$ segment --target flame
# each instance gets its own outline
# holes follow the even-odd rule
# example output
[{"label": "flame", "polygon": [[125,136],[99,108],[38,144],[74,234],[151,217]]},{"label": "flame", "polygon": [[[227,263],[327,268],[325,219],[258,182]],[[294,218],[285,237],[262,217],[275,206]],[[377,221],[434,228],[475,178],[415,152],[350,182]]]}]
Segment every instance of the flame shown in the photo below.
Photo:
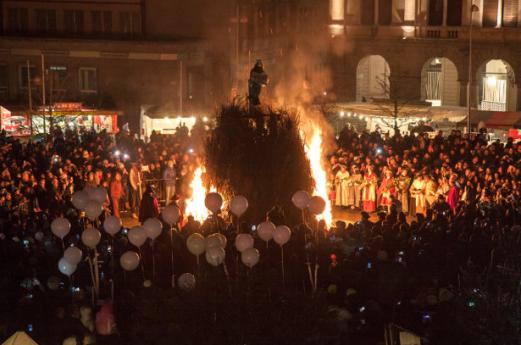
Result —
[{"label": "flame", "polygon": [[[205,199],[208,191],[203,182],[202,176],[205,171],[204,166],[199,166],[194,172],[193,178],[190,184],[190,186],[192,193],[191,197],[185,201],[185,214],[193,216],[196,221],[202,222],[207,219],[210,214],[208,210],[205,205]],[[215,187],[211,185],[210,192],[215,192],[217,191]]]},{"label": "flame", "polygon": [[306,142],[306,155],[310,162],[311,173],[315,183],[315,188],[312,194],[319,196],[324,199],[326,206],[324,212],[319,216],[319,220],[323,219],[329,228],[332,224],[333,221],[331,204],[328,193],[327,182],[328,181],[326,171],[323,163],[322,130],[316,125],[312,123],[310,140]]}]

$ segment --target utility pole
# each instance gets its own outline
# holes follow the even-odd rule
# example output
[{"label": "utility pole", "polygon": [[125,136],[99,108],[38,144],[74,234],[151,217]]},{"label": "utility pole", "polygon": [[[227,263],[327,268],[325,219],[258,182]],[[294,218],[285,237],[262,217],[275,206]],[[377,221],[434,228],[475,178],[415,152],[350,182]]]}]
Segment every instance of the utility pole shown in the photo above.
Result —
[{"label": "utility pole", "polygon": [[180,71],[179,69],[179,112],[179,116],[182,116],[183,112],[183,62],[181,59],[179,62]]},{"label": "utility pole", "polygon": [[41,54],[41,59],[42,83],[42,95],[43,115],[43,120],[44,134],[46,130],[46,92],[45,73],[46,73],[45,68],[45,63],[44,56],[45,55]]},{"label": "utility pole", "polygon": [[471,96],[472,74],[472,43],[473,21],[473,16],[474,12],[478,12],[479,8],[471,2],[470,15],[469,43],[468,73],[467,94],[467,105],[468,109],[467,124],[467,132],[470,139],[471,125]]},{"label": "utility pole", "polygon": [[26,60],[27,78],[28,99],[28,106],[29,108],[28,117],[30,128],[30,132],[32,137],[33,132],[32,119],[32,99],[31,80],[30,67],[29,60]]}]

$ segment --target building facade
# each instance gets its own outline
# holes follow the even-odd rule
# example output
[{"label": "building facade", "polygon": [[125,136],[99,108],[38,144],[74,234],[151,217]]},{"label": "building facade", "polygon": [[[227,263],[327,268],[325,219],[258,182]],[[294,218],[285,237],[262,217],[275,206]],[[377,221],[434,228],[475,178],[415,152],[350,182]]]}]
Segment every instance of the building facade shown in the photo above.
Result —
[{"label": "building facade", "polygon": [[1,2],[0,71],[0,103],[9,106],[34,107],[59,102],[82,102],[89,106],[101,108],[115,108],[123,111],[129,121],[134,124],[138,123],[139,112],[142,105],[169,105],[180,114],[192,114],[207,111],[212,104],[207,97],[211,92],[208,75],[210,65],[205,42],[200,36],[187,38],[179,35],[160,35],[155,31],[147,33],[147,23],[154,20],[147,16],[147,6],[154,5],[141,0],[83,1],[57,0],[49,1],[13,0]]},{"label": "building facade", "polygon": [[267,69],[287,70],[300,62],[287,57],[299,50],[316,56],[307,60],[305,75],[313,75],[313,70],[325,70],[330,77],[323,92],[336,101],[368,101],[373,98],[397,98],[413,102],[426,101],[435,106],[467,106],[467,89],[470,78],[470,101],[473,108],[485,110],[508,111],[519,110],[521,97],[516,78],[521,72],[521,2],[517,0],[413,0],[358,0],[300,1],[296,0],[264,1],[241,1],[241,22],[238,35],[239,59],[242,72],[255,57],[267,60]]}]

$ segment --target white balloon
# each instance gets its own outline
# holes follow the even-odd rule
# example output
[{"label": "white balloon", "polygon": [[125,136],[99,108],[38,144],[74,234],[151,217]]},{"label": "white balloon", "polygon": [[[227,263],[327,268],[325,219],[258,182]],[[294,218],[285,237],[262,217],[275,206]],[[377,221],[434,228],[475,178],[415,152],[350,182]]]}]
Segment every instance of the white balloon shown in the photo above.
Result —
[{"label": "white balloon", "polygon": [[93,221],[98,217],[100,216],[103,210],[102,204],[94,200],[89,200],[91,201],[88,201],[85,207],[85,212],[88,218],[92,221]]},{"label": "white balloon", "polygon": [[64,251],[64,255],[63,257],[70,263],[74,265],[76,265],[81,261],[82,257],[82,252],[79,248],[75,247],[69,247]]},{"label": "white balloon", "polygon": [[139,265],[140,261],[140,257],[139,256],[136,252],[132,251],[126,251],[120,258],[120,264],[123,269],[127,271],[132,271],[136,269]]},{"label": "white balloon", "polygon": [[191,273],[184,273],[179,276],[178,280],[178,284],[181,290],[185,291],[186,292],[193,290],[195,288],[196,280],[195,276]]},{"label": "white balloon", "polygon": [[103,225],[104,231],[112,236],[113,236],[119,232],[122,226],[122,224],[121,220],[117,217],[113,215],[110,215],[105,218]]},{"label": "white balloon", "polygon": [[257,230],[258,237],[267,242],[273,238],[273,234],[275,230],[275,225],[268,221],[266,221],[258,225]]},{"label": "white balloon", "polygon": [[61,273],[67,276],[71,276],[76,270],[77,266],[69,262],[64,258],[61,258],[58,263],[58,268]]},{"label": "white balloon", "polygon": [[216,233],[215,236],[219,239],[221,243],[221,247],[225,249],[227,244],[227,240],[226,236],[220,233]]},{"label": "white balloon", "polygon": [[224,262],[225,256],[225,251],[223,248],[219,247],[214,247],[210,248],[207,248],[206,251],[205,256],[208,263],[213,266],[218,266]]},{"label": "white balloon", "polygon": [[197,233],[192,233],[188,238],[186,242],[187,247],[190,253],[197,256],[201,255],[205,250],[205,239],[201,234]]},{"label": "white balloon", "polygon": [[205,203],[205,205],[207,209],[214,213],[216,213],[221,209],[223,202],[223,200],[220,194],[213,192],[206,194]]},{"label": "white balloon", "polygon": [[256,265],[259,261],[260,255],[259,251],[255,248],[251,248],[247,249],[241,253],[241,260],[243,264],[250,268],[251,268]]},{"label": "white balloon", "polygon": [[143,223],[143,227],[145,230],[148,237],[149,238],[153,240],[157,238],[161,233],[163,225],[162,224],[158,219],[154,218],[149,218]]},{"label": "white balloon", "polygon": [[324,199],[319,196],[313,196],[309,201],[308,207],[311,213],[315,215],[318,215],[323,213],[325,209],[326,204],[324,200]]},{"label": "white balloon", "polygon": [[54,219],[51,224],[51,229],[54,235],[55,235],[61,239],[62,239],[70,232],[71,226],[71,225],[68,219],[61,217]]},{"label": "white balloon", "polygon": [[284,225],[280,225],[282,226],[277,226],[273,235],[273,239],[278,245],[282,246],[288,242],[291,236],[291,232],[290,228]]},{"label": "white balloon", "polygon": [[302,210],[309,206],[308,205],[310,199],[310,195],[305,191],[297,191],[292,197],[292,201],[294,205],[298,208]]},{"label": "white balloon", "polygon": [[248,208],[249,204],[247,199],[243,196],[239,195],[234,197],[230,203],[230,209],[232,213],[238,217],[240,217],[245,213]]},{"label": "white balloon", "polygon": [[96,187],[94,187],[90,185],[86,185],[83,190],[87,195],[90,201],[94,199],[94,194]]},{"label": "white balloon", "polygon": [[108,199],[107,192],[105,188],[100,186],[101,187],[94,188],[94,189],[90,195],[91,196],[91,200],[94,200],[101,204],[104,204]]},{"label": "white balloon", "polygon": [[177,206],[173,205],[168,205],[162,210],[161,215],[162,219],[168,224],[172,226],[173,225],[177,223],[180,217],[180,212]]},{"label": "white balloon", "polygon": [[139,248],[140,247],[145,243],[147,239],[147,235],[146,230],[142,227],[138,226],[134,226],[136,227],[131,228],[128,233],[128,238],[130,243]]},{"label": "white balloon", "polygon": [[88,247],[92,249],[94,249],[99,243],[101,239],[101,233],[96,229],[92,227],[88,227],[90,228],[85,229],[82,234],[81,237],[83,243]]},{"label": "white balloon", "polygon": [[235,239],[235,245],[236,249],[240,252],[242,252],[254,246],[254,238],[249,234],[238,234]]},{"label": "white balloon", "polygon": [[43,232],[39,231],[37,232],[36,232],[34,236],[36,240],[40,242],[44,239],[44,235]]},{"label": "white balloon", "polygon": [[[218,233],[214,233],[206,237],[205,242],[206,249],[215,247],[220,248],[224,248],[226,245],[226,238],[222,235]],[[224,243],[222,238],[222,237],[224,237]]]},{"label": "white balloon", "polygon": [[71,200],[72,203],[76,209],[80,210],[84,210],[89,200],[89,196],[88,196],[87,192],[83,191],[77,191],[72,195]]}]

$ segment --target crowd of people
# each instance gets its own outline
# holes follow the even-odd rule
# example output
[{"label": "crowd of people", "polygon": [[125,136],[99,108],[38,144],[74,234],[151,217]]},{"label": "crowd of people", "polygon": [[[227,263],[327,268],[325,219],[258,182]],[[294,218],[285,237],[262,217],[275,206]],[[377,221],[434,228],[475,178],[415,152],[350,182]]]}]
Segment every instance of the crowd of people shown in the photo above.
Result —
[{"label": "crowd of people", "polygon": [[[113,137],[105,133],[64,131],[58,129],[44,141],[24,143],[4,135],[0,137],[1,162],[0,231],[0,292],[4,297],[0,303],[0,340],[17,330],[25,330],[41,344],[107,343],[158,344],[174,338],[181,343],[279,343],[334,344],[338,343],[381,344],[384,325],[395,323],[436,343],[460,344],[462,339],[478,339],[484,332],[472,316],[495,293],[495,309],[516,301],[517,280],[503,281],[504,271],[515,276],[518,267],[515,254],[521,244],[520,211],[521,144],[486,143],[480,136],[470,139],[455,131],[445,138],[442,133],[431,139],[427,135],[390,137],[376,133],[358,133],[346,127],[338,137],[338,149],[331,157],[331,201],[339,207],[360,209],[361,220],[349,224],[339,219],[328,231],[319,231],[325,224],[286,224],[283,208],[273,208],[266,217],[276,225],[289,225],[292,229],[291,239],[283,250],[256,237],[253,224],[238,224],[223,216],[200,223],[188,216],[172,239],[165,230],[152,246],[141,247],[142,268],[125,274],[113,260],[132,247],[123,231],[113,238],[104,233],[98,254],[102,276],[102,307],[91,302],[89,271],[83,263],[69,280],[59,273],[56,265],[65,245],[81,246],[82,216],[71,204],[71,194],[87,186],[104,186],[109,194],[104,213],[137,218],[142,222],[159,214],[159,201],[176,204],[190,193],[186,182],[200,162],[199,147],[184,127],[171,137],[154,133],[147,144],[124,132]],[[209,233],[219,231],[228,238],[225,270],[201,264],[185,248],[186,237],[195,232]],[[240,265],[233,241],[238,232],[253,234],[262,259],[251,271]],[[192,295],[172,288],[172,268],[175,277],[187,271],[197,275],[196,289]],[[61,242],[50,232],[50,222],[57,216],[66,216],[72,223],[71,233]],[[500,320],[502,341],[520,329]],[[115,328],[98,323],[113,313]],[[313,284],[319,287],[313,295]]]},{"label": "crowd of people", "polygon": [[479,135],[473,140],[466,140],[459,131],[454,131],[444,138],[442,131],[432,138],[427,134],[399,136],[381,136],[377,133],[365,133],[360,135],[347,126],[339,135],[339,149],[330,157],[331,171],[331,204],[344,208],[359,209],[369,213],[378,210],[388,211],[395,204],[398,210],[413,216],[420,214],[425,215],[428,209],[455,213],[459,204],[464,203],[472,205],[508,202],[519,199],[521,174],[519,163],[521,146],[514,144],[511,138],[505,146],[498,141],[489,145],[485,135]]}]

